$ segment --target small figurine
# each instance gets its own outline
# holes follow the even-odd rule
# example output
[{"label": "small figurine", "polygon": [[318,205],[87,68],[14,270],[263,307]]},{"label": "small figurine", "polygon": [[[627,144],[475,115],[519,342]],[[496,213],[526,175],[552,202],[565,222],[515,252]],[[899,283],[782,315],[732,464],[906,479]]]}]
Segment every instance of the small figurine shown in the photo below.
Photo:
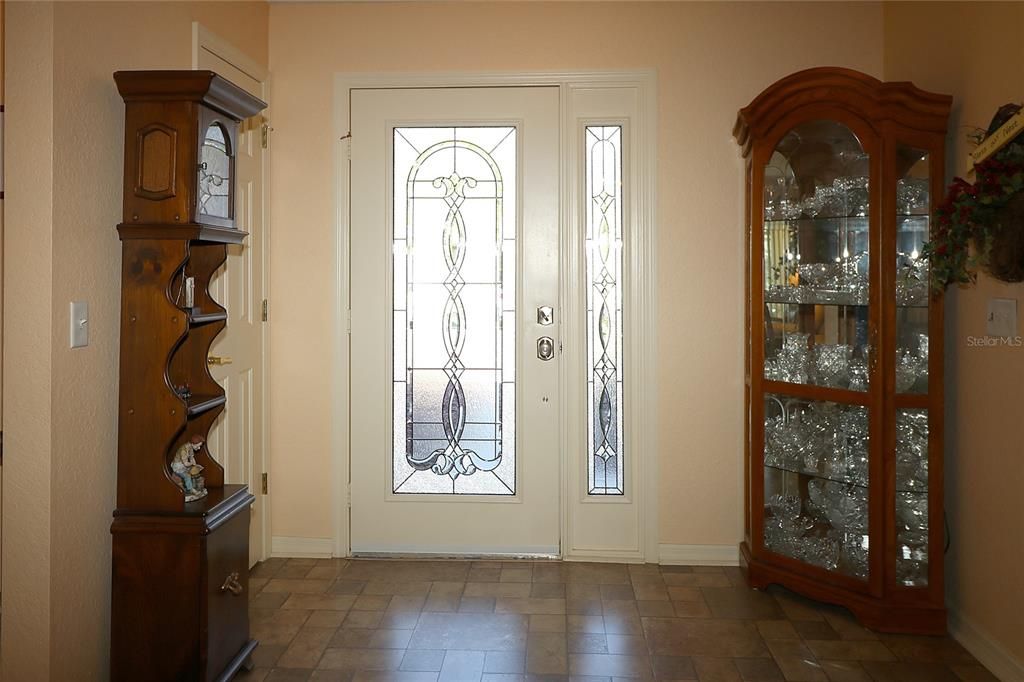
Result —
[{"label": "small figurine", "polygon": [[205,480],[201,473],[204,468],[195,461],[195,454],[204,446],[204,439],[198,435],[194,435],[189,442],[182,445],[177,451],[171,463],[171,468],[175,481],[185,493],[185,501],[190,502],[206,497]]}]

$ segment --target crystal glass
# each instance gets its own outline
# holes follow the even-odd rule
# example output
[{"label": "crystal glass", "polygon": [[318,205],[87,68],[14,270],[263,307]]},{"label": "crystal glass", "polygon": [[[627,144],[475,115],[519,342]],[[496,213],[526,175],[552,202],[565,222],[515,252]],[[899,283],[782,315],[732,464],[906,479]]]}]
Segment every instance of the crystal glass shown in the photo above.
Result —
[{"label": "crystal glass", "polygon": [[928,393],[928,345],[929,319],[928,315],[929,289],[928,262],[920,257],[920,253],[929,236],[930,182],[930,166],[928,152],[901,144],[897,149],[897,161],[903,175],[898,182],[897,193],[896,331],[896,389],[898,393],[923,394]]},{"label": "crystal glass", "polygon": [[850,379],[849,368],[853,353],[853,348],[847,344],[823,344],[814,346],[816,384],[831,387],[845,387],[849,385]]},{"label": "crystal glass", "polygon": [[764,214],[766,220],[778,220],[782,218],[781,209],[781,202],[785,194],[785,169],[779,165],[770,165],[765,168],[764,181]]},{"label": "crystal glass", "polygon": [[867,407],[832,402],[812,401],[779,394],[768,395],[765,404],[765,543],[769,550],[830,570],[862,578],[867,576],[867,563],[869,422]]},{"label": "crystal glass", "polygon": [[896,488],[895,511],[897,537],[896,572],[898,583],[912,587],[926,586],[928,582],[928,532],[929,528],[928,509],[928,443],[929,427],[927,410],[905,409],[896,411]]},{"label": "crystal glass", "polygon": [[897,184],[897,208],[900,213],[906,215],[918,214],[922,213],[927,214],[930,202],[929,181],[927,175],[920,176],[916,175],[909,175],[900,179]]},{"label": "crystal glass", "polygon": [[[870,241],[869,220],[870,159],[851,130],[835,121],[809,121],[798,126],[780,140],[764,172],[764,252],[765,378],[769,380],[863,391],[868,389],[864,347],[868,342]],[[803,348],[786,344],[795,334],[809,338]]]},{"label": "crystal glass", "polygon": [[[868,381],[868,346],[863,341],[866,335],[867,321],[864,317],[866,309],[858,306],[812,306],[815,315],[823,320],[827,334],[822,335],[800,332],[785,333],[779,338],[769,338],[766,342],[765,379],[791,383],[808,384],[866,392]],[[825,337],[844,342],[836,343],[823,342]],[[798,305],[788,306],[799,309]]]}]

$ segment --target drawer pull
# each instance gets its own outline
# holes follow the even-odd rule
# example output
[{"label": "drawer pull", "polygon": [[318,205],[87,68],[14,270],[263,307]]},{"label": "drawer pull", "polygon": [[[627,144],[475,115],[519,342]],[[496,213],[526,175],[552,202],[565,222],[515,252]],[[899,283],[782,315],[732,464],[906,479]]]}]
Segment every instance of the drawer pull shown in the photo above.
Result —
[{"label": "drawer pull", "polygon": [[239,580],[239,572],[234,572],[228,575],[220,589],[221,592],[226,592],[230,591],[233,595],[238,596],[243,592],[243,587]]}]

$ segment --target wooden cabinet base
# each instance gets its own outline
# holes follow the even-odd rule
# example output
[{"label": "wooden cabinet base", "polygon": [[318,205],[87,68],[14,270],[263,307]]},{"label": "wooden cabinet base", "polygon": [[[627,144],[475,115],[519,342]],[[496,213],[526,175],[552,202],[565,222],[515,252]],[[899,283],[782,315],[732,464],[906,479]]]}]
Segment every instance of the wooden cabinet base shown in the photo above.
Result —
[{"label": "wooden cabinet base", "polygon": [[773,584],[778,585],[811,599],[847,608],[861,624],[870,629],[890,633],[941,635],[946,634],[946,609],[923,606],[898,604],[887,598],[875,599],[867,595],[827,584],[799,573],[753,558],[748,545],[743,542],[740,547],[741,566],[751,587],[755,589],[764,589]]},{"label": "wooden cabinet base", "polygon": [[111,679],[115,681],[194,680],[204,682],[228,680],[245,664],[257,644],[249,635],[248,600],[248,546],[250,506],[253,498],[245,486],[230,485],[211,490],[207,498],[187,504],[184,512],[150,513],[115,512],[113,524],[111,643]]}]

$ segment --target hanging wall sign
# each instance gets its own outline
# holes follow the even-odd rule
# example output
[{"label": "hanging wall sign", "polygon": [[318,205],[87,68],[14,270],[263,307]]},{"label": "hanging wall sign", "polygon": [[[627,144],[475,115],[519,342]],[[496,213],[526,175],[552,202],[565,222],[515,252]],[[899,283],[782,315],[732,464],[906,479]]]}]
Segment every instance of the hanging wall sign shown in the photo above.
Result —
[{"label": "hanging wall sign", "polygon": [[974,166],[991,156],[1001,149],[1018,135],[1024,131],[1024,109],[1007,121],[994,132],[986,137],[973,152],[969,153],[969,172],[974,172]]}]

